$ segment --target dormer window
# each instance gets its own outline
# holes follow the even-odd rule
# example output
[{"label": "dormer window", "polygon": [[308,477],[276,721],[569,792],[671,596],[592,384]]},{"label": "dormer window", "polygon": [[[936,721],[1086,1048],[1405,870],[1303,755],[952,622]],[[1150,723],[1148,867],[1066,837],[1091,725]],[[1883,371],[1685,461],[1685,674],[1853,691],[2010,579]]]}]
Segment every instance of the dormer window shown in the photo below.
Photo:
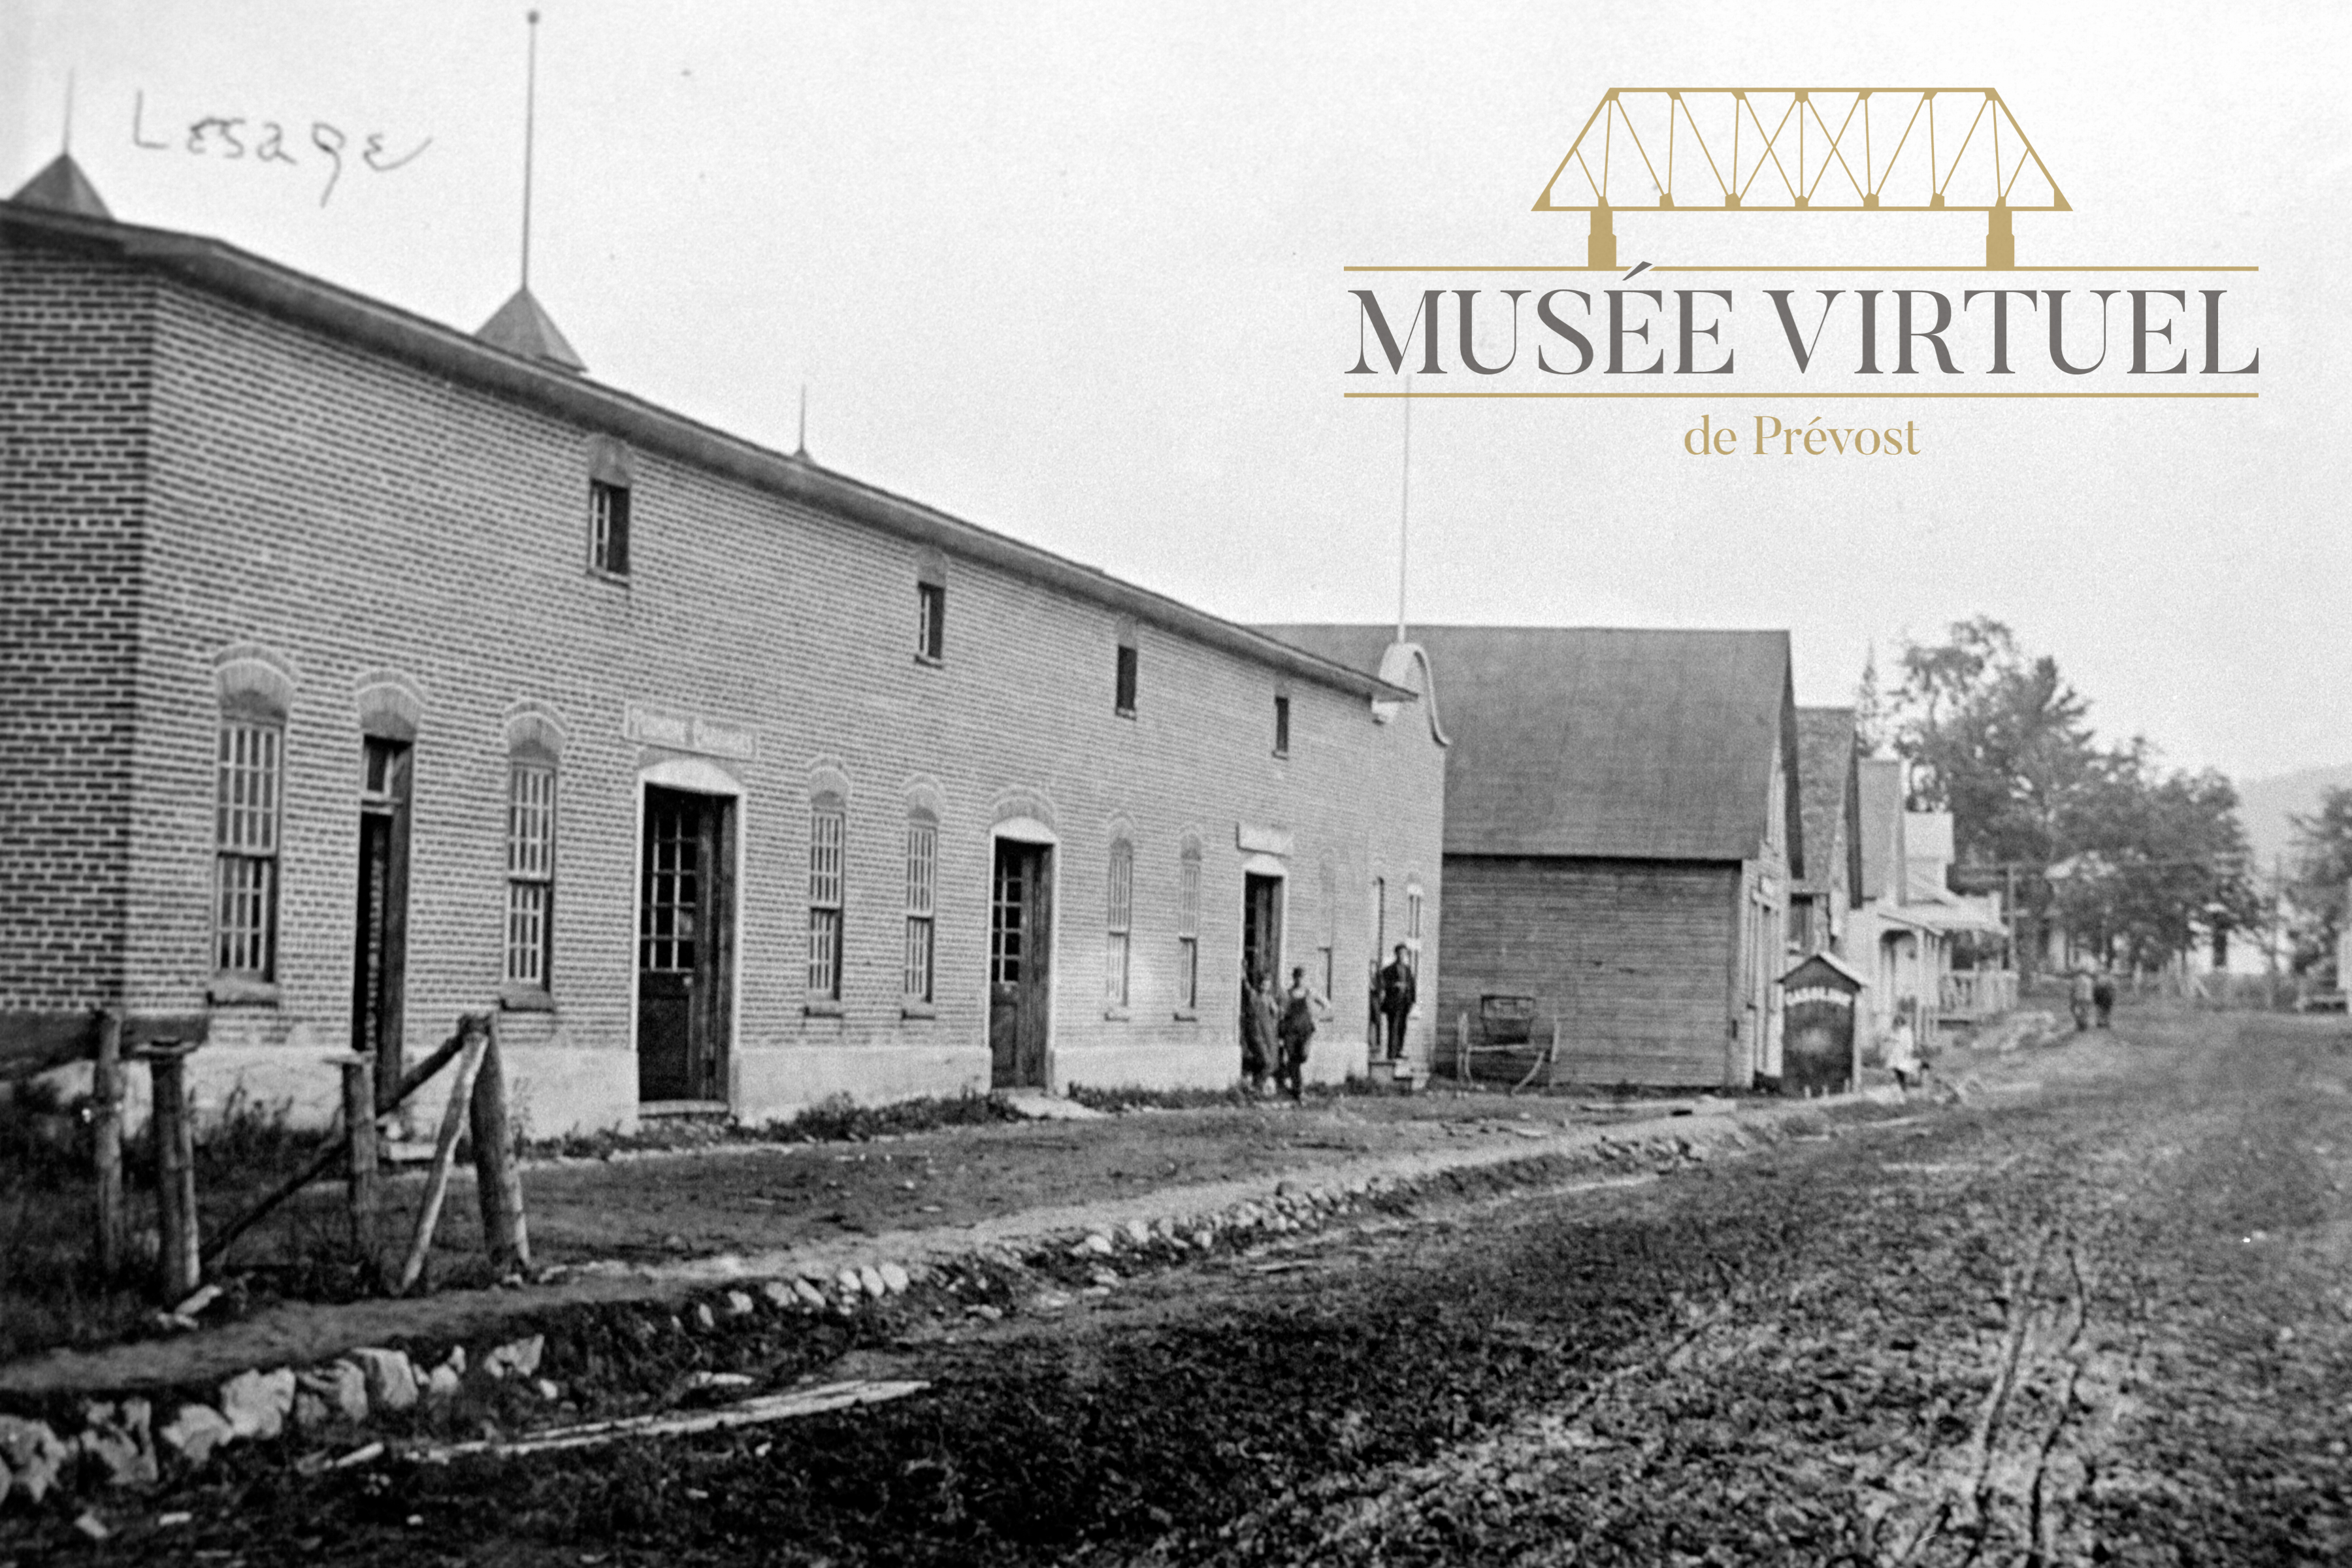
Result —
[{"label": "dormer window", "polygon": [[1137,708],[1139,669],[1139,660],[1136,636],[1132,624],[1123,622],[1119,628],[1115,668],[1115,712],[1120,716],[1133,718]]},{"label": "dormer window", "polygon": [[593,479],[590,485],[592,536],[592,565],[597,572],[614,576],[627,576],[629,570],[630,491],[626,486]]},{"label": "dormer window", "polygon": [[937,664],[944,661],[947,599],[943,560],[935,552],[927,554],[919,567],[918,577],[917,658],[923,663]]},{"label": "dormer window", "polygon": [[609,437],[597,436],[588,441],[585,466],[589,483],[590,565],[594,573],[612,578],[627,578],[631,564],[632,463],[626,448]]}]

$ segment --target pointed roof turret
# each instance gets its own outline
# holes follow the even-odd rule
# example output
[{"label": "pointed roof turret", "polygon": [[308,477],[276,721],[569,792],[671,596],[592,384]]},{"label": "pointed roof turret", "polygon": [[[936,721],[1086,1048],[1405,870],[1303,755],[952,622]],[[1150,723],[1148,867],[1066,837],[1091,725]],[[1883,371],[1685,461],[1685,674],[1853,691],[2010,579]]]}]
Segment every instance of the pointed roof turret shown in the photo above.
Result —
[{"label": "pointed roof turret", "polygon": [[585,374],[586,366],[527,287],[521,288],[474,334],[483,343],[528,358],[539,360],[573,373]]},{"label": "pointed roof turret", "polygon": [[82,216],[110,220],[111,216],[97,191],[68,153],[62,153],[13,195],[13,203]]}]

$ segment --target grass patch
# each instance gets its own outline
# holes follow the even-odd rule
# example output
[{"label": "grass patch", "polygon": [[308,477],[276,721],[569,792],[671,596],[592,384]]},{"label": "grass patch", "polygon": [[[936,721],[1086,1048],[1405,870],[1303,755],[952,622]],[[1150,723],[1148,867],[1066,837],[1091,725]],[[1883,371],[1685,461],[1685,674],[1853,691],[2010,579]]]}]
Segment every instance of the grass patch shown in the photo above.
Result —
[{"label": "grass patch", "polygon": [[523,1142],[520,1151],[528,1158],[604,1159],[622,1152],[670,1152],[726,1144],[758,1143],[859,1142],[953,1127],[1016,1121],[1019,1116],[1002,1095],[969,1093],[928,1097],[877,1105],[859,1103],[845,1094],[830,1097],[788,1118],[753,1124],[719,1116],[666,1118],[643,1121],[635,1131],[596,1131]]},{"label": "grass patch", "polygon": [[[0,1362],[58,1346],[111,1342],[142,1328],[155,1307],[152,1289],[157,1244],[153,1142],[142,1135],[124,1141],[126,1258],[110,1273],[96,1256],[95,1139],[88,1097],[63,1098],[51,1084],[37,1079],[21,1083],[0,1100]],[[327,1132],[291,1128],[284,1104],[262,1104],[234,1093],[218,1112],[202,1119],[194,1142],[196,1184],[204,1233],[211,1236],[316,1154]],[[268,1294],[356,1294],[366,1283],[347,1234],[328,1214],[290,1205],[278,1220],[238,1249],[247,1274],[228,1282],[232,1298],[257,1289]]]}]

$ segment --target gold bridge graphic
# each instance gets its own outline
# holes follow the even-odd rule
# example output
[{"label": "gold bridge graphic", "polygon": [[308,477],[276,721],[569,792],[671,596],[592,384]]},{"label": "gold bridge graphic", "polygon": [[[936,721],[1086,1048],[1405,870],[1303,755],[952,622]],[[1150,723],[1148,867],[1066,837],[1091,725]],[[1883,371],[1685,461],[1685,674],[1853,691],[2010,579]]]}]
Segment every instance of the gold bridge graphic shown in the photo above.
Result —
[{"label": "gold bridge graphic", "polygon": [[2002,269],[2016,266],[2011,216],[2017,210],[2069,211],[2070,205],[2000,94],[1991,89],[1619,89],[1606,91],[1538,197],[1533,211],[1590,213],[1589,268],[1612,270],[1618,266],[1613,216],[1617,211],[1964,211],[1988,214],[1985,267]]}]

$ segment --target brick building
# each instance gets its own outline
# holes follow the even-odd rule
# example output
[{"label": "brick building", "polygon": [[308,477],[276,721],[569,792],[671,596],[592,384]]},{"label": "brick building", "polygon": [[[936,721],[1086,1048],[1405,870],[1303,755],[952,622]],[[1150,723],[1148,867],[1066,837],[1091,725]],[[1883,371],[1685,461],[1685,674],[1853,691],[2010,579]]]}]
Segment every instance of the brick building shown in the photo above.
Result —
[{"label": "brick building", "polygon": [[1401,660],[1389,679],[1309,653],[845,476],[704,426],[589,380],[526,294],[473,338],[205,238],[113,223],[68,164],[0,205],[0,1015],[50,1020],[100,1005],[211,1013],[196,1084],[325,1113],[334,1089],[321,1052],[356,1043],[414,1059],[467,1011],[503,1006],[513,1092],[530,1131],[631,1123],[648,1110],[722,1108],[757,1121],[840,1093],[866,1100],[1008,1085],[1221,1085],[1234,1079],[1243,950],[1307,968],[1340,1002],[1313,1064],[1323,1078],[1361,1068],[1366,966],[1409,916],[1433,973],[1445,770],[1421,661]]},{"label": "brick building", "polygon": [[[1805,869],[1790,641],[1785,632],[1472,627],[1413,627],[1442,677],[1444,718],[1451,738],[1444,847],[1446,962],[1436,988],[1440,1022],[1478,1016],[1484,994],[1529,996],[1559,1030],[1559,1081],[1741,1087],[1780,1075],[1780,1006],[1790,880]],[[1387,634],[1365,626],[1266,627],[1286,640],[1371,669]]]}]

